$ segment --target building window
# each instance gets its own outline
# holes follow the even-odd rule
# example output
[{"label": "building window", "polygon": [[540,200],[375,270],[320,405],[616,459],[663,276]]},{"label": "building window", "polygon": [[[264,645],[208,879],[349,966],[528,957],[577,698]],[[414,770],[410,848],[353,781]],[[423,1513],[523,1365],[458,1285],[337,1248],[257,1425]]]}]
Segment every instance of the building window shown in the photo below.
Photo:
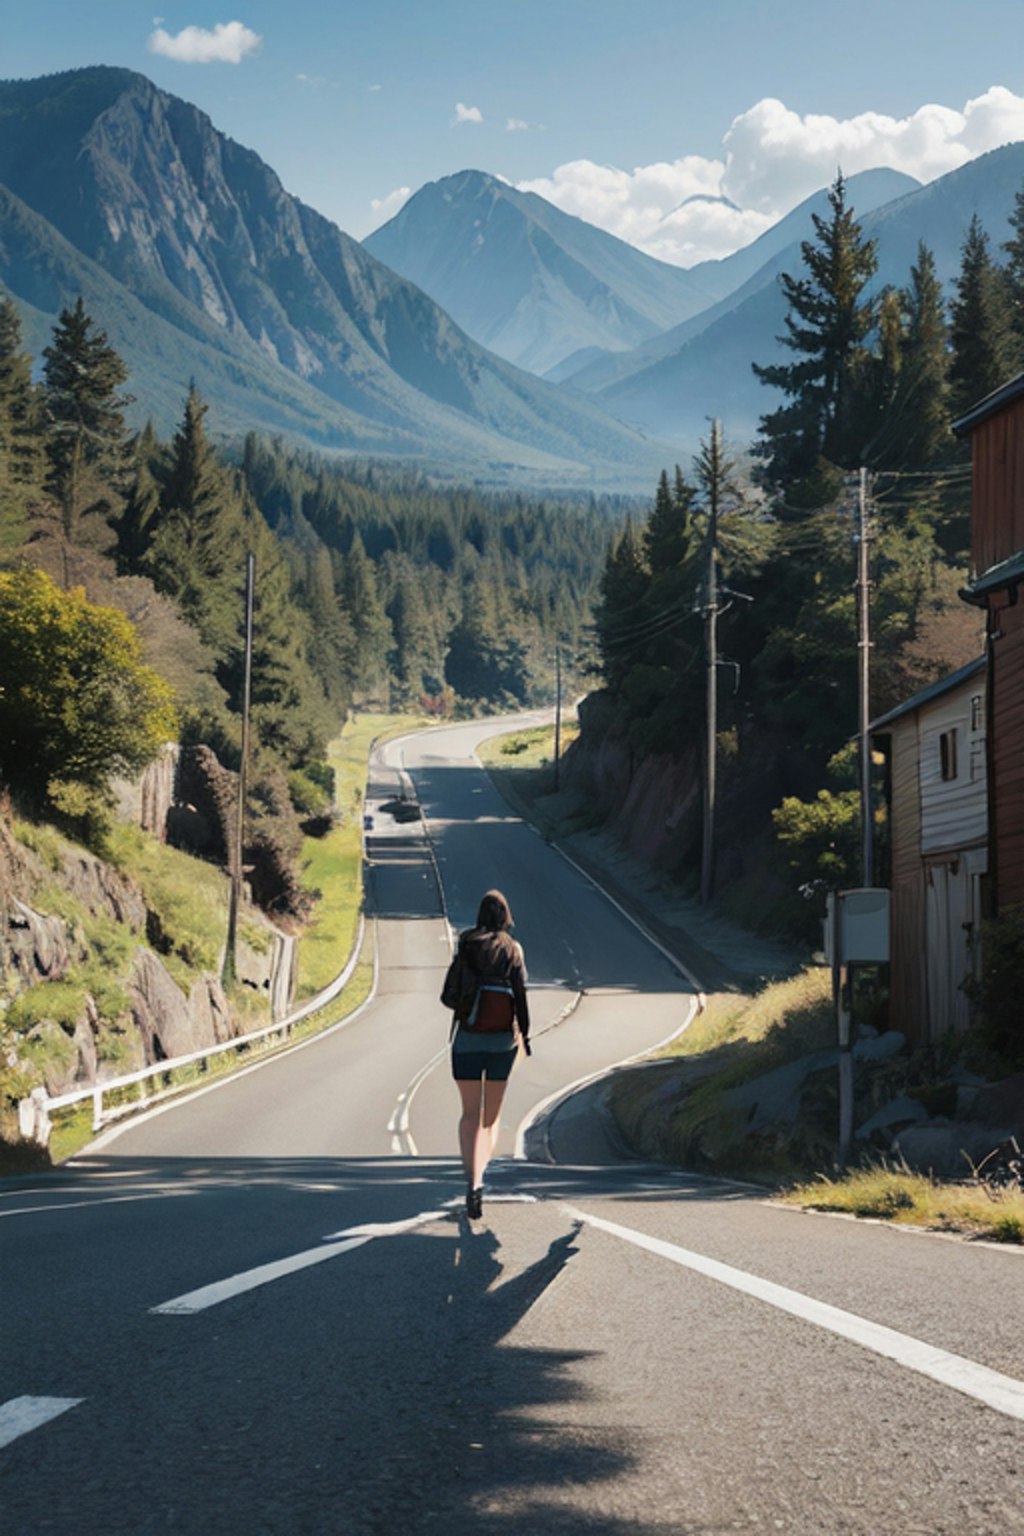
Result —
[{"label": "building window", "polygon": [[981,695],[976,695],[971,697],[971,732],[978,732],[982,730],[984,725],[983,704],[983,700]]},{"label": "building window", "polygon": [[957,732],[955,727],[941,734],[939,739],[941,780],[948,781],[957,778]]}]

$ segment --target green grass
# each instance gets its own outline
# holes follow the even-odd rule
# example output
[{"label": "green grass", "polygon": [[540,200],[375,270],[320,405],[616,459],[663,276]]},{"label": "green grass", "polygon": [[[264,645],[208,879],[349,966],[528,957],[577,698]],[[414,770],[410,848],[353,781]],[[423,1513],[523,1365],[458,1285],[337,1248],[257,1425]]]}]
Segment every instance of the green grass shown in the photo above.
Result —
[{"label": "green grass", "polygon": [[109,837],[109,860],[139,885],[148,907],[157,914],[162,932],[161,957],[174,978],[187,992],[196,971],[216,972],[226,934],[229,884],[222,868],[186,854],[133,827],[117,823]]},{"label": "green grass", "polygon": [[827,1140],[813,1123],[790,1126],[784,1139],[749,1139],[746,1119],[729,1102],[730,1091],[780,1066],[829,1045],[834,1037],[829,974],[824,968],[811,968],[792,978],[771,984],[753,997],[716,993],[686,1031],[662,1053],[658,1069],[624,1073],[613,1083],[608,1104],[626,1142],[642,1156],[677,1166],[695,1167],[768,1182],[792,1178],[817,1165]]},{"label": "green grass", "polygon": [[[548,837],[565,834],[581,828],[581,818],[573,796],[571,805],[550,800],[555,794],[555,730],[552,724],[483,740],[477,748],[478,755],[498,790],[515,811],[526,818]],[[562,722],[560,749],[563,754],[578,734],[579,728],[575,720]]]},{"label": "green grass", "polygon": [[355,940],[362,903],[362,818],[368,759],[374,744],[428,724],[420,717],[372,713],[355,716],[328,749],[328,760],[335,772],[335,800],[338,812],[338,823],[322,838],[305,838],[302,851],[303,884],[307,891],[318,893],[312,917],[301,937],[298,950],[296,999],[301,1001],[315,995],[332,981],[346,964]]},{"label": "green grass", "polygon": [[991,1188],[979,1180],[968,1183],[946,1183],[906,1170],[879,1166],[855,1171],[841,1178],[820,1177],[786,1192],[781,1199],[806,1209],[837,1212],[889,1221],[894,1224],[961,1233],[1008,1243],[1024,1244],[1024,1190]]},{"label": "green grass", "polygon": [[[259,1060],[267,1059],[341,1022],[350,1016],[366,1001],[372,988],[374,936],[368,930],[353,976],[342,993],[325,1006],[293,1026],[286,1036],[274,1036],[218,1054],[205,1063],[190,1063],[142,1084],[126,1086],[105,1098],[109,1107],[143,1106],[146,1093],[184,1094],[195,1088],[208,1086]],[[48,1153],[53,1164],[58,1164],[73,1156],[94,1139],[91,1100],[55,1114]],[[0,1164],[0,1172],[21,1170],[13,1168],[6,1170]]]}]

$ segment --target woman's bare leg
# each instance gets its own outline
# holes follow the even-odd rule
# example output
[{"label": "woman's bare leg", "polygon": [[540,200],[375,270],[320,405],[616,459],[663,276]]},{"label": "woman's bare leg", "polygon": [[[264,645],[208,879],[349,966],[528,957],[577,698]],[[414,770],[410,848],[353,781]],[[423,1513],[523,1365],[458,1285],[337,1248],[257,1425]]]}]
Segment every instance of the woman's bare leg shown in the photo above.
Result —
[{"label": "woman's bare leg", "polygon": [[481,1079],[456,1080],[462,1103],[462,1113],[458,1127],[460,1152],[467,1181],[471,1187],[476,1187],[473,1178],[473,1173],[476,1155],[476,1143],[480,1128],[483,1093],[483,1084]]},{"label": "woman's bare leg", "polygon": [[507,1086],[504,1080],[459,1080],[457,1084],[462,1100],[463,1111],[459,1124],[459,1136],[460,1150],[468,1184],[474,1189],[482,1186],[485,1169],[495,1149],[500,1128],[500,1114]]}]

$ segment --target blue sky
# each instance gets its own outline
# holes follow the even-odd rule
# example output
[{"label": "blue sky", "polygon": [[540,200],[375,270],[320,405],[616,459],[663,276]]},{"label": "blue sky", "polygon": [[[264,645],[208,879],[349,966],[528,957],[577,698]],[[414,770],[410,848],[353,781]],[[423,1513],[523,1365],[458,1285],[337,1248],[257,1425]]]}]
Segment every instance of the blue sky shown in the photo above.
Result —
[{"label": "blue sky", "polygon": [[686,264],[743,245],[835,173],[888,163],[925,181],[1008,140],[1024,139],[1024,0],[990,0],[976,8],[941,0],[491,0],[194,0],[161,8],[133,0],[0,0],[0,77],[28,77],[101,62],[131,67],[207,111],[218,128],[261,153],[291,190],[360,238],[391,214],[421,184],[472,165],[529,188],[664,259]]}]

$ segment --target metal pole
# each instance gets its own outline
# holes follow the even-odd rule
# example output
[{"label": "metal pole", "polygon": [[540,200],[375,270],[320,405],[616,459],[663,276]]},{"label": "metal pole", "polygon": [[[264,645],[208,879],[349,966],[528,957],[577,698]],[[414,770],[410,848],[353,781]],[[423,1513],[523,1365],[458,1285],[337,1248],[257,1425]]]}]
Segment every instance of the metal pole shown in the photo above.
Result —
[{"label": "metal pole", "polygon": [[556,698],[555,721],[554,764],[554,786],[556,793],[560,787],[561,724],[562,689],[561,660],[560,646],[556,645],[555,659],[556,663]]},{"label": "metal pole", "polygon": [[718,505],[720,472],[720,424],[716,418],[712,424],[711,465],[707,551],[705,611],[706,671],[706,746],[700,898],[701,905],[710,902],[713,886],[717,750],[717,573],[716,569]]},{"label": "metal pole", "polygon": [[868,557],[867,470],[862,466],[859,472],[858,503],[858,576],[857,580],[859,629],[858,647],[859,657],[859,745],[860,801],[862,832],[862,883],[865,888],[873,886],[873,825],[871,795],[871,755],[869,731],[870,709],[870,587]]},{"label": "metal pole", "polygon": [[223,969],[224,982],[234,980],[237,974],[236,952],[238,915],[242,891],[245,808],[249,749],[255,567],[254,555],[247,555],[245,608],[246,612],[241,757],[239,773],[235,831],[230,861],[231,882],[229,900],[228,928]]}]

